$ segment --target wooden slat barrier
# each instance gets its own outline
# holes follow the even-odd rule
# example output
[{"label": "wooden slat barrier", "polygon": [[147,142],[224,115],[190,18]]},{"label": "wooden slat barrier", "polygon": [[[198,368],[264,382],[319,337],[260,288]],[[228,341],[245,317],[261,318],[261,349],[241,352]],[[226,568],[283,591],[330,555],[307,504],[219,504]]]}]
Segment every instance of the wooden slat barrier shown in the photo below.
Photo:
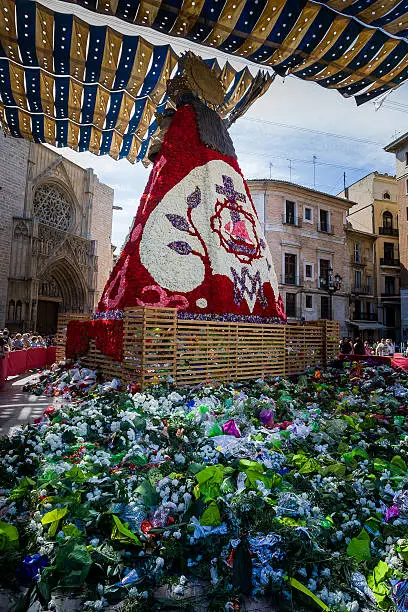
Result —
[{"label": "wooden slat barrier", "polygon": [[[143,389],[152,384],[172,379],[180,387],[208,383],[212,384],[265,377],[286,376],[300,373],[309,368],[324,365],[338,353],[340,327],[337,321],[323,321],[309,322],[305,326],[271,325],[190,320],[178,320],[176,309],[139,307],[125,310],[123,346],[124,361],[116,361],[97,350],[93,341],[82,361],[89,367],[99,370],[105,379],[118,378],[125,384],[136,383]],[[67,322],[72,318],[87,319],[87,315],[72,316],[64,314],[60,316],[58,334],[60,356],[65,342]]]}]

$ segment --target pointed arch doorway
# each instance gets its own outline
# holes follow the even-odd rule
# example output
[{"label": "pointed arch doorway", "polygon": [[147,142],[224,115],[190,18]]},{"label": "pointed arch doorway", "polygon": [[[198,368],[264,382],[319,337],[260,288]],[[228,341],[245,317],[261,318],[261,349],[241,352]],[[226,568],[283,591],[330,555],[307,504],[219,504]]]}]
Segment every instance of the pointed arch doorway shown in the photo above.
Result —
[{"label": "pointed arch doorway", "polygon": [[65,258],[61,258],[52,264],[47,270],[39,281],[36,323],[36,331],[42,335],[55,334],[57,330],[58,316],[59,312],[88,312],[88,306],[87,301],[88,291],[85,282],[81,274],[69,260]]}]

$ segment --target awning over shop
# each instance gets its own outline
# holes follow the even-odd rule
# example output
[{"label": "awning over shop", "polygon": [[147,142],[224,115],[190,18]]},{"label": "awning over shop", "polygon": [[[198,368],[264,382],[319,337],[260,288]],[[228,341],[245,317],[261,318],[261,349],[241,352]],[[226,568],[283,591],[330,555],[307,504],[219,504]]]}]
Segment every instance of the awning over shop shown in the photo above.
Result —
[{"label": "awning over shop", "polygon": [[384,325],[380,323],[376,322],[360,321],[347,321],[348,324],[355,326],[359,329],[363,330],[384,329]]}]

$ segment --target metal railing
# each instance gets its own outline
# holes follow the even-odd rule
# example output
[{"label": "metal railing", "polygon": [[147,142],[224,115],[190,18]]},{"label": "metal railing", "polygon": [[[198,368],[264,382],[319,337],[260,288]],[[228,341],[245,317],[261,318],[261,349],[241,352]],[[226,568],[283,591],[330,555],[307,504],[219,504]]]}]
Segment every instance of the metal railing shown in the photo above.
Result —
[{"label": "metal railing", "polygon": [[352,255],[351,258],[351,263],[357,265],[366,265],[365,258],[362,256],[358,256]]},{"label": "metal railing", "polygon": [[366,313],[356,312],[358,313],[354,313],[354,315],[353,320],[360,321],[378,321],[378,314],[376,313]]},{"label": "metal railing", "polygon": [[362,286],[355,286],[355,284],[352,288],[351,293],[358,294],[371,294],[374,292],[373,291],[372,287]]},{"label": "metal railing", "polygon": [[381,226],[383,227],[379,227],[379,234],[382,235],[398,237],[399,236],[399,232],[398,228],[392,228]]},{"label": "metal railing", "polygon": [[317,223],[317,231],[323,233],[330,234],[334,234],[334,226],[327,223]]},{"label": "metal railing", "polygon": [[386,257],[388,258],[380,258],[380,265],[383,266],[399,267],[400,265],[400,259],[398,258],[392,258]]},{"label": "metal railing", "polygon": [[281,275],[281,284],[284,285],[290,285],[297,286],[300,284],[298,275],[288,274],[283,274],[285,275]]},{"label": "metal railing", "polygon": [[282,217],[282,223],[285,225],[290,225],[296,227],[302,227],[303,218],[295,215],[291,215],[286,213],[284,213]]}]

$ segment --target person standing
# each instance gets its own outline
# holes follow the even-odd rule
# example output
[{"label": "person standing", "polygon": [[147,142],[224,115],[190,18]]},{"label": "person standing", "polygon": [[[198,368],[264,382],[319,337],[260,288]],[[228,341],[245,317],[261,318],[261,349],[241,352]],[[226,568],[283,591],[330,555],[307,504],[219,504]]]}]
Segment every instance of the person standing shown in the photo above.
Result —
[{"label": "person standing", "polygon": [[389,348],[389,354],[392,358],[394,356],[395,352],[395,345],[392,340],[393,339],[386,339],[386,343]]},{"label": "person standing", "polygon": [[386,340],[383,338],[378,344],[376,348],[376,355],[379,356],[389,356],[389,347],[386,343]]},{"label": "person standing", "polygon": [[356,340],[356,341],[354,344],[354,354],[359,355],[364,355],[365,353],[364,346],[363,342],[359,336]]},{"label": "person standing", "polygon": [[373,351],[368,341],[365,341],[364,344],[364,354],[367,355],[372,355],[373,353]]},{"label": "person standing", "polygon": [[352,353],[353,349],[353,346],[349,338],[348,337],[344,337],[340,345],[340,350],[341,354],[348,354]]}]

